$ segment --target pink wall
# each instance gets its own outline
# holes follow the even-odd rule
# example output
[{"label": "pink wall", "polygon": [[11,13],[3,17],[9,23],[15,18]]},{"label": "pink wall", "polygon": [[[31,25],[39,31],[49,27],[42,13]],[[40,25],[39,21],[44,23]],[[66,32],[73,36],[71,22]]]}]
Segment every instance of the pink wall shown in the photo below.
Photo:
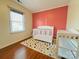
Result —
[{"label": "pink wall", "polygon": [[54,32],[55,30],[54,34],[56,35],[57,30],[61,30],[61,29],[65,30],[66,28],[67,14],[67,12],[68,6],[64,6],[64,7],[57,8],[45,11],[41,12],[35,13],[32,14],[33,18],[33,28],[35,28],[39,26],[46,25],[54,26],[55,28]]}]

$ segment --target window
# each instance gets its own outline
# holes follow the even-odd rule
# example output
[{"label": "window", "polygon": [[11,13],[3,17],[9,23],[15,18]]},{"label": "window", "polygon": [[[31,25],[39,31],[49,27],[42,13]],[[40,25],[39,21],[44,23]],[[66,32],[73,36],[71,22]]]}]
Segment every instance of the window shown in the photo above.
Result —
[{"label": "window", "polygon": [[23,13],[18,12],[13,10],[11,10],[10,13],[10,28],[11,32],[21,32],[25,30],[24,27],[24,17]]}]

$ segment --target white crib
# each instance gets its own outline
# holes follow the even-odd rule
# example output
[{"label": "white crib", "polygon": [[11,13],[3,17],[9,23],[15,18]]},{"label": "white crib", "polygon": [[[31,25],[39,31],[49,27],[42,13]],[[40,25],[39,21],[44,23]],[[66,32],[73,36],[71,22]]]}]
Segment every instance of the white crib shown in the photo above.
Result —
[{"label": "white crib", "polygon": [[33,29],[33,38],[36,39],[48,42],[52,43],[53,37],[53,35],[54,27],[50,26],[40,26],[40,27]]},{"label": "white crib", "polygon": [[79,59],[79,34],[77,34],[70,32],[61,30],[57,32],[57,41],[58,45],[57,43],[58,47],[57,45],[58,51],[58,56],[63,57],[66,59]]}]

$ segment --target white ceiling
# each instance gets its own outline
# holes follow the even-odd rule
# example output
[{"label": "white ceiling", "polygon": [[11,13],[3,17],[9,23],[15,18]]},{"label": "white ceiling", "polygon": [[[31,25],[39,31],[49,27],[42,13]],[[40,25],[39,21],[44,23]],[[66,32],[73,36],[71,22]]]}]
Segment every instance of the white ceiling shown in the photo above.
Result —
[{"label": "white ceiling", "polygon": [[68,5],[68,0],[20,0],[24,6],[33,12],[33,13],[36,12],[47,10],[55,8],[64,6]]}]

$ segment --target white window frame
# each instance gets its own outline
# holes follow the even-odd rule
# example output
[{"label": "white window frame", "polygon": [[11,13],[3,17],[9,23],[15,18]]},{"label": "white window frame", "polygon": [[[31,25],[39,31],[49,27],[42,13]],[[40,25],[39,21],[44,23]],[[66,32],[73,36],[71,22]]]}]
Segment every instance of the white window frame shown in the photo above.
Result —
[{"label": "white window frame", "polygon": [[[10,10],[10,33],[14,33],[23,32],[25,31],[25,27],[24,24],[25,26],[24,19],[24,14],[21,12],[19,12],[15,10]],[[12,21],[11,16],[11,12],[16,13],[21,15],[23,19],[21,20],[23,21]],[[12,26],[13,22],[17,24],[19,24],[19,27],[21,23],[22,24],[21,27],[22,25],[22,30],[21,30],[17,28],[17,30],[14,30],[14,32]],[[16,18],[16,20],[17,20],[17,19]]]}]

